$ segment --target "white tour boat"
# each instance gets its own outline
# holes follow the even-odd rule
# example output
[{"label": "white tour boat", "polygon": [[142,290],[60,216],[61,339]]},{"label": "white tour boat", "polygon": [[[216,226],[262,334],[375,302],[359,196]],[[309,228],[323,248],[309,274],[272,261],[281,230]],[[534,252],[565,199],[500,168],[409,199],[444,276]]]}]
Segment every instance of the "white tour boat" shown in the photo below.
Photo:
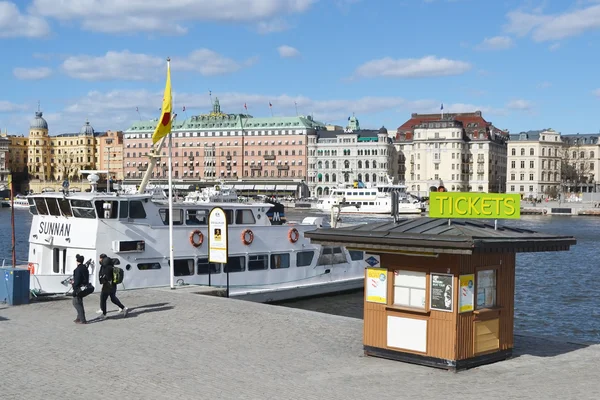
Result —
[{"label": "white tour boat", "polygon": [[22,209],[29,208],[29,203],[26,197],[27,196],[17,195],[13,200],[12,204],[15,209],[20,208]]},{"label": "white tour boat", "polygon": [[[207,285],[225,287],[229,271],[230,296],[254,301],[267,302],[332,293],[362,288],[364,276],[364,253],[339,246],[324,247],[304,238],[304,231],[315,229],[321,225],[322,218],[307,218],[301,223],[288,223],[278,212],[274,219],[270,209],[278,205],[263,203],[246,204],[233,203],[176,202],[173,206],[174,279],[177,285]],[[95,192],[94,180],[98,179],[97,175],[87,177],[92,183],[92,191],[79,193],[45,193],[28,196],[29,209],[33,216],[29,239],[28,267],[31,273],[30,288],[41,294],[58,294],[67,292],[65,283],[76,267],[76,254],[82,254],[89,263],[91,283],[98,289],[98,256],[103,253],[116,260],[124,271],[124,279],[118,290],[166,286],[170,285],[168,200],[164,195],[145,193],[132,194]],[[216,206],[223,208],[227,215],[229,240],[229,255],[227,265],[216,264],[208,262],[207,223],[209,211]]]},{"label": "white tour boat", "polygon": [[204,203],[221,202],[219,203],[228,202],[239,202],[238,195],[233,185],[227,185],[221,182],[221,184],[210,187],[203,188],[202,190],[188,193],[184,198],[184,202],[189,203],[199,202]]},{"label": "white tour boat", "polygon": [[325,212],[330,212],[333,206],[340,206],[340,213],[379,214],[391,214],[392,210],[392,192],[398,192],[398,213],[403,214],[420,214],[425,211],[425,207],[422,202],[407,193],[405,185],[394,185],[390,183],[386,185],[371,187],[350,187],[333,189],[329,195],[318,199],[315,208]]}]

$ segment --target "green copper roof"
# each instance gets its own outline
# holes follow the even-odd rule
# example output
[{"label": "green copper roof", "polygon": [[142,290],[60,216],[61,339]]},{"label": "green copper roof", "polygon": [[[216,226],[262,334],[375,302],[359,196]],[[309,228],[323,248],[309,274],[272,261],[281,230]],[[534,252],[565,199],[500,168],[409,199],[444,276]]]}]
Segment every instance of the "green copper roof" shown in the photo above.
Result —
[{"label": "green copper roof", "polygon": [[[325,128],[325,124],[314,120],[309,116],[279,117],[271,117],[255,118],[247,114],[227,114],[221,113],[217,103],[212,113],[208,114],[193,116],[187,119],[180,121],[176,119],[171,130],[175,132],[180,131],[222,130],[241,129],[248,130],[287,129],[308,129]],[[136,121],[125,131],[126,133],[149,132],[153,132],[158,122],[158,119],[147,121]]]}]

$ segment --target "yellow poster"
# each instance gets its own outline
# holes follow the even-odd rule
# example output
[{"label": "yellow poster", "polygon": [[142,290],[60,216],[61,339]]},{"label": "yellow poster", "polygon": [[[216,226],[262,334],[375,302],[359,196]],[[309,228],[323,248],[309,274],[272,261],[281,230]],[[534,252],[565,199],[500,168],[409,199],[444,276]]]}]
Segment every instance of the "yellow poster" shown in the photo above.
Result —
[{"label": "yellow poster", "polygon": [[474,311],[474,274],[468,274],[459,276],[459,284],[460,288],[459,301],[459,313]]},{"label": "yellow poster", "polygon": [[388,277],[387,269],[381,268],[367,268],[366,297],[367,302],[371,302],[383,304],[387,304],[387,275]]}]

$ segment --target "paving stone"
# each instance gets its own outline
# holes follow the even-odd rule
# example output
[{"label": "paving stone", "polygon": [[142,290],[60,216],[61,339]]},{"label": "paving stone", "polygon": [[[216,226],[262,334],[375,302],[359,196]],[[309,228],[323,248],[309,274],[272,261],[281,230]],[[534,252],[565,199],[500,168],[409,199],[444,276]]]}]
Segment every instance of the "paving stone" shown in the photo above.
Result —
[{"label": "paving stone", "polygon": [[[0,307],[0,399],[170,399],[303,399],[438,399],[448,397],[462,399],[600,399],[598,360],[600,356],[600,345],[584,345],[541,338],[517,336],[514,359],[457,373],[364,356],[362,349],[362,320],[218,297],[204,296],[181,290],[146,289],[117,293],[130,312],[126,319],[113,311],[107,320],[83,325],[74,325],[75,311],[69,299],[39,302],[24,306]],[[89,320],[98,316],[99,296],[93,293],[84,300]]]}]

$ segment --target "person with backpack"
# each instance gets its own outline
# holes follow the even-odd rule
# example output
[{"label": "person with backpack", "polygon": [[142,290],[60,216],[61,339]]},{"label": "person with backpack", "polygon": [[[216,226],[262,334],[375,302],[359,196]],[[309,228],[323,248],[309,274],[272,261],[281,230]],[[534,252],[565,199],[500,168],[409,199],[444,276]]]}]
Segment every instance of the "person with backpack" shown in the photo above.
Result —
[{"label": "person with backpack", "polygon": [[[71,282],[73,290],[73,305],[77,312],[77,318],[73,321],[77,324],[85,324],[87,323],[85,315],[85,311],[83,303],[83,298],[89,294],[89,287],[91,286],[89,280],[89,271],[86,265],[84,263],[84,256],[77,254],[76,256],[77,266],[73,274],[73,278]],[[91,289],[93,292],[93,285]]]},{"label": "person with backpack", "polygon": [[124,317],[126,317],[129,309],[125,307],[116,296],[117,285],[122,279],[122,273],[115,281],[115,274],[114,272],[115,268],[112,260],[105,254],[101,254],[99,258],[100,260],[99,282],[102,286],[100,298],[100,306],[102,314],[100,318],[105,319],[107,318],[106,313],[107,312],[106,307],[108,298],[110,297],[112,303],[118,306]]}]

